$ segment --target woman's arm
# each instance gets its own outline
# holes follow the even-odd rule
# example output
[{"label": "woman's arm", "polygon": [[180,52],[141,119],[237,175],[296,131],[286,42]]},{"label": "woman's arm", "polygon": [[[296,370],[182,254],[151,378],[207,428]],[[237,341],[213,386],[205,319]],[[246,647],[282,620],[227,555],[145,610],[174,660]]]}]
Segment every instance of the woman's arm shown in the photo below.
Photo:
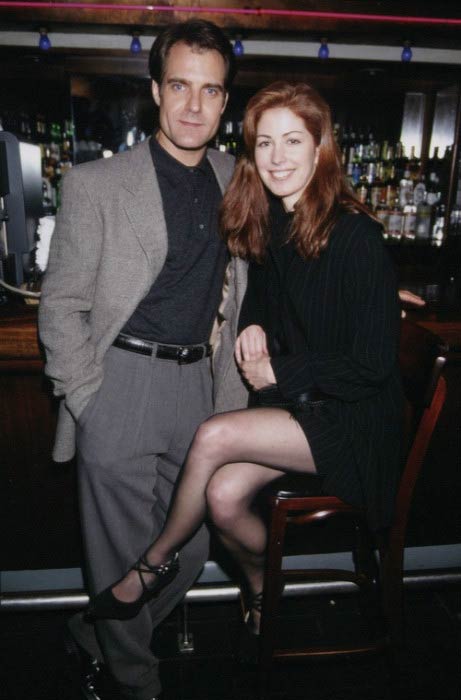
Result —
[{"label": "woman's arm", "polygon": [[265,313],[265,266],[251,261],[248,268],[248,278],[247,287],[240,312],[238,324],[238,331],[239,333],[249,326],[254,325],[264,327]]}]

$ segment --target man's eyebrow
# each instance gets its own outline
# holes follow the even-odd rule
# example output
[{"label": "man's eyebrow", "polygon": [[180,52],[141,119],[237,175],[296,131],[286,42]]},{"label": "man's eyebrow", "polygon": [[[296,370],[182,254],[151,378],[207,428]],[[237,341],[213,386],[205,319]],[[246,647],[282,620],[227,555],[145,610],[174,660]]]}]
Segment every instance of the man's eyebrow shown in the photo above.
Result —
[{"label": "man's eyebrow", "polygon": [[[172,77],[167,79],[167,84],[176,83],[180,83],[186,85],[191,85],[191,81],[189,81],[183,78],[176,77]],[[207,88],[211,87],[219,90],[224,93],[224,86],[219,83],[206,83],[201,87]]]}]

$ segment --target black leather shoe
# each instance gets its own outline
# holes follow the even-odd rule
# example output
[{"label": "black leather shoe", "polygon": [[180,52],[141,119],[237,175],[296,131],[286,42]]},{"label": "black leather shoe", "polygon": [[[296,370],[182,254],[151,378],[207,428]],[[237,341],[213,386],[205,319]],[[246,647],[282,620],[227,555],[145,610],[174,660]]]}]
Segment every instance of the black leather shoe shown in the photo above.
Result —
[{"label": "black leather shoe", "polygon": [[81,698],[85,700],[103,700],[103,696],[101,688],[102,684],[102,670],[100,662],[89,654],[80,646],[66,627],[63,632],[64,646],[66,652],[75,686],[79,688]]}]

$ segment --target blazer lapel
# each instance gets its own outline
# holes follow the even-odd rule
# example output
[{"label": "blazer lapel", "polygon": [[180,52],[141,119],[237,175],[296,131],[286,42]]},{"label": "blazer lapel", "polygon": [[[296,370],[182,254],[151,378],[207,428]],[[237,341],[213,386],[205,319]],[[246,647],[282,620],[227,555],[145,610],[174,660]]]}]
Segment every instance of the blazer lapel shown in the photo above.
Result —
[{"label": "blazer lapel", "polygon": [[147,258],[153,274],[153,279],[157,276],[164,264],[167,252],[168,240],[161,195],[150,151],[148,140],[135,148],[131,153],[131,158],[127,165],[126,172],[123,177],[123,185],[126,191],[125,210],[136,237]]}]

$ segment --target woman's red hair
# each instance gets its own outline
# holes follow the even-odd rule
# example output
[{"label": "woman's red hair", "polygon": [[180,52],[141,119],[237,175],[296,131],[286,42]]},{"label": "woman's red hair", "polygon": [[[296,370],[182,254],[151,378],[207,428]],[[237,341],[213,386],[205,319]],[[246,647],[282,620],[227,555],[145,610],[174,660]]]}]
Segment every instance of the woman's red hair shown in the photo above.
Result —
[{"label": "woman's red hair", "polygon": [[330,233],[340,214],[345,211],[368,212],[367,208],[358,201],[350,189],[343,174],[339,149],[334,137],[329,106],[312,87],[304,83],[293,84],[282,81],[278,81],[261,90],[250,99],[246,109],[243,126],[245,152],[238,162],[233,177],[224,197],[220,214],[221,227],[231,254],[247,259],[262,260],[270,237],[269,228],[269,205],[266,190],[257,172],[254,155],[255,151],[257,127],[264,111],[275,108],[287,108],[303,120],[318,149],[318,162],[313,176],[295,206],[290,238],[294,241],[299,254],[304,258],[316,257],[326,247]]}]

